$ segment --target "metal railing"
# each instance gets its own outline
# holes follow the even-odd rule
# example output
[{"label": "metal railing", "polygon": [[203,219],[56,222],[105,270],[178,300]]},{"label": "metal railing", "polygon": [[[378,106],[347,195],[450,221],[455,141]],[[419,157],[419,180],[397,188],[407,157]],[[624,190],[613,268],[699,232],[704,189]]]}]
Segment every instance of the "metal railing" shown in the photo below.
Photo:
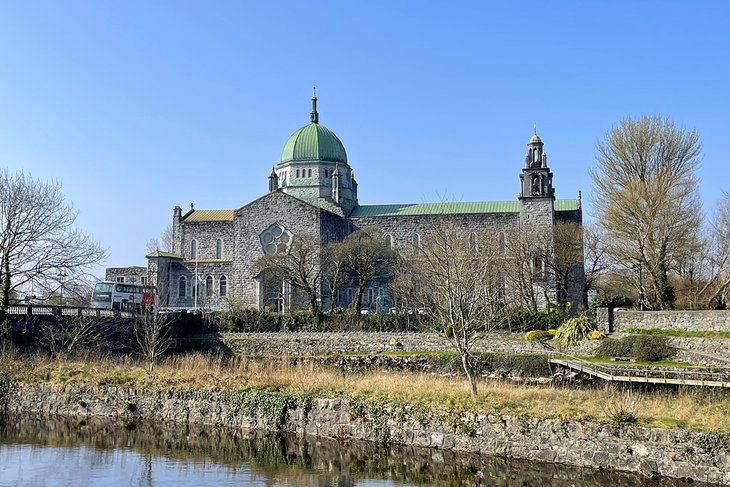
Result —
[{"label": "metal railing", "polygon": [[603,379],[608,381],[683,385],[721,387],[730,387],[730,368],[689,366],[683,367],[632,365],[611,365],[592,362],[576,357],[564,354],[551,353],[548,359],[551,364],[560,365],[575,371]]},{"label": "metal railing", "polygon": [[134,313],[130,311],[126,311],[106,309],[78,307],[62,306],[34,305],[12,305],[7,308],[6,314],[12,316],[41,316],[72,317],[76,316],[91,317],[112,317],[128,319],[134,318],[138,313]]}]

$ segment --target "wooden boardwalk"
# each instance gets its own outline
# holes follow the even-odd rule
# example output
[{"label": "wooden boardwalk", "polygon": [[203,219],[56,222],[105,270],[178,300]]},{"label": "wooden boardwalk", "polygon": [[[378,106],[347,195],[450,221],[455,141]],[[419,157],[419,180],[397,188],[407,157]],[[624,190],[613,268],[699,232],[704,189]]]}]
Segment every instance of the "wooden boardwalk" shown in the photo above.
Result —
[{"label": "wooden boardwalk", "polygon": [[563,355],[551,355],[548,359],[550,363],[567,369],[611,382],[660,384],[675,385],[730,388],[730,368],[685,367],[681,368],[654,366],[612,365],[594,363],[575,357]]}]

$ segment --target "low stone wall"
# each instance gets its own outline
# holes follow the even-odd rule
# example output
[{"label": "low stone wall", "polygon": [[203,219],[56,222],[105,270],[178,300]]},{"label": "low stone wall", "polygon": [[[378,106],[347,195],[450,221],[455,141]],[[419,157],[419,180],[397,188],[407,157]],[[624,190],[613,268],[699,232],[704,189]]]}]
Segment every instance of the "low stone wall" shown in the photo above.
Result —
[{"label": "low stone wall", "polygon": [[[225,333],[221,335],[222,341],[236,353],[253,356],[308,356],[367,353],[369,354],[391,352],[397,350],[405,352],[436,351],[452,352],[456,349],[443,334],[433,333],[333,332],[287,332],[283,333]],[[523,334],[494,333],[478,341],[474,349],[475,352],[532,353],[546,353],[551,350],[536,341],[526,341],[522,339]],[[584,341],[570,348],[565,352],[576,355],[590,355],[597,346],[599,342]],[[390,344],[390,338],[395,338],[401,344],[397,348]]]},{"label": "low stone wall", "polygon": [[730,310],[662,311],[641,311],[625,309],[615,309],[611,320],[607,308],[597,309],[597,323],[600,329],[608,329],[610,324],[606,321],[611,321],[610,325],[611,331],[618,332],[624,331],[628,328],[656,328],[668,330],[699,331],[730,331]]},{"label": "low stone wall", "polygon": [[356,439],[462,451],[640,473],[650,476],[658,475],[721,484],[730,484],[730,438],[726,435],[630,426],[618,428],[595,422],[569,422],[558,419],[542,419],[513,416],[480,415],[464,412],[424,410],[418,407],[370,403],[331,398],[296,399],[283,393],[259,391],[142,390],[115,386],[93,387],[13,384],[0,399],[0,407],[11,413],[37,413],[83,417],[142,418],[189,423],[221,425],[266,431],[279,430],[300,434],[339,439]]}]

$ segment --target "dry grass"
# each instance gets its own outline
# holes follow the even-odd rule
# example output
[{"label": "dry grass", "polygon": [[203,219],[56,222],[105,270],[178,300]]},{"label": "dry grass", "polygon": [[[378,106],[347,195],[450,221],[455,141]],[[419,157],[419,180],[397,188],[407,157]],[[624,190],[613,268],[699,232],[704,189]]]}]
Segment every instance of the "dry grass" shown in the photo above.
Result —
[{"label": "dry grass", "polygon": [[710,391],[682,390],[675,392],[632,393],[624,396],[611,389],[574,389],[545,386],[514,385],[502,382],[481,382],[478,397],[471,397],[466,379],[459,377],[452,378],[417,374],[401,374],[382,372],[347,374],[338,369],[325,369],[310,362],[296,363],[286,358],[257,359],[232,358],[194,353],[164,358],[150,373],[144,364],[129,358],[99,358],[85,362],[65,361],[51,361],[46,358],[6,358],[0,366],[0,376],[5,375],[27,382],[75,383],[100,385],[117,384],[139,387],[168,387],[212,389],[254,387],[287,390],[294,394],[386,399],[390,401],[496,414],[515,414],[576,420],[591,419],[610,422],[612,414],[628,407],[643,425],[730,432],[730,395],[725,391]]}]

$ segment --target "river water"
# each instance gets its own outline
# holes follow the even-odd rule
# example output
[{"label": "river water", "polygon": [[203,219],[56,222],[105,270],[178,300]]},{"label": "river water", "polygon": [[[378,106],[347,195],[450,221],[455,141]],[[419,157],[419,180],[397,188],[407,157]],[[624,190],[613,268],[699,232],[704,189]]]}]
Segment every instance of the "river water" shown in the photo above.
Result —
[{"label": "river water", "polygon": [[87,420],[34,417],[10,417],[0,420],[0,486],[159,486],[316,487],[467,486],[540,486],[562,487],[625,486],[652,486],[673,487],[688,484],[678,481],[648,479],[633,475],[505,459],[421,448],[385,446],[364,442],[341,442],[244,431],[232,428],[139,421],[122,422],[94,419]]}]

